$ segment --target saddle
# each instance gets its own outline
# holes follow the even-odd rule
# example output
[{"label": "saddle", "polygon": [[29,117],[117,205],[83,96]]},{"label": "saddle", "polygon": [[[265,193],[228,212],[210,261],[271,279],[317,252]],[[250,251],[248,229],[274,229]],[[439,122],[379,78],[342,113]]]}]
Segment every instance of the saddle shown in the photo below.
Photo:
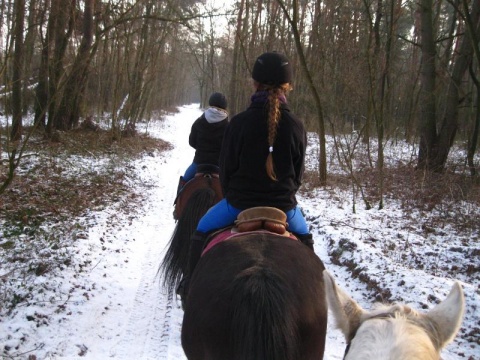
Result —
[{"label": "saddle", "polygon": [[282,211],[273,207],[253,207],[255,208],[250,208],[243,211],[238,215],[235,224],[238,232],[245,232],[263,229],[282,235],[285,234],[288,225],[286,221],[288,216]]},{"label": "saddle", "polygon": [[268,232],[290,238],[291,240],[298,241],[298,238],[288,231],[287,232],[288,223],[286,222],[287,216],[283,211],[273,207],[255,207],[243,211],[238,215],[234,226],[221,229],[213,233],[208,237],[206,245],[202,252],[202,256],[217,244],[228,240],[254,232]]}]

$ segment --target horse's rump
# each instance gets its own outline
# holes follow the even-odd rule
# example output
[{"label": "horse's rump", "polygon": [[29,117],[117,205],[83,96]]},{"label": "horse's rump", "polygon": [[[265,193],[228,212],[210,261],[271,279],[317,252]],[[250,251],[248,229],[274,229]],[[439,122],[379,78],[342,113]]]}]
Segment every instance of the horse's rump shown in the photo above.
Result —
[{"label": "horse's rump", "polygon": [[175,201],[174,218],[176,220],[180,219],[186,209],[192,206],[189,201],[193,194],[199,190],[204,189],[212,189],[215,194],[215,198],[214,203],[219,202],[223,197],[221,186],[218,174],[207,172],[202,173],[197,173],[195,177],[191,180],[187,182],[179,193]]},{"label": "horse's rump", "polygon": [[327,311],[322,274],[324,267],[319,258],[302,243],[288,238],[266,233],[258,233],[240,236],[217,245],[201,258],[192,277],[186,304],[182,332],[182,343],[188,359],[229,359],[306,360],[323,358],[327,320]]}]

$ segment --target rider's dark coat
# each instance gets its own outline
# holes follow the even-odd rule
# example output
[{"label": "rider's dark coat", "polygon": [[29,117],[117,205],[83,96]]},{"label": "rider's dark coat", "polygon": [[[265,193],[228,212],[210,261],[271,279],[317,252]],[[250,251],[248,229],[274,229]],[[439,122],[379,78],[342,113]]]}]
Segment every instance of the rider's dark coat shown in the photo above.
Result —
[{"label": "rider's dark coat", "polygon": [[225,129],[228,123],[228,117],[218,122],[208,122],[204,113],[192,124],[189,140],[189,145],[195,149],[195,154],[193,162],[197,164],[207,164],[218,165],[218,161],[222,144],[223,137]]},{"label": "rider's dark coat", "polygon": [[252,102],[249,108],[233,117],[226,129],[222,151],[220,155],[220,177],[224,194],[229,203],[240,210],[256,206],[269,206],[276,207],[284,211],[289,211],[297,205],[295,194],[301,184],[304,171],[304,163],[307,140],[303,123],[291,112],[285,103],[281,103],[281,117],[278,124],[276,139],[273,148],[274,168],[278,181],[271,180],[266,173],[266,160],[269,152],[268,137],[268,104],[264,102]]}]

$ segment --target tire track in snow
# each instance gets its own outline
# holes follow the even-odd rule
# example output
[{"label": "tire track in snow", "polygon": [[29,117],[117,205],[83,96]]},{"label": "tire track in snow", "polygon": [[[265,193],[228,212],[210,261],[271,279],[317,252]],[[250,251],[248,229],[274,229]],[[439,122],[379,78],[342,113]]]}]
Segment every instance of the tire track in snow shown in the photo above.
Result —
[{"label": "tire track in snow", "polygon": [[[141,277],[138,282],[136,293],[132,303],[129,307],[128,320],[125,326],[125,331],[117,347],[112,354],[117,358],[124,359],[141,359],[160,358],[163,352],[161,345],[162,339],[165,335],[163,330],[165,327],[164,323],[168,322],[169,310],[172,307],[171,302],[162,291],[156,275],[159,261],[163,253],[163,248],[157,239],[149,239],[150,246],[147,249],[141,268]],[[159,234],[166,230],[160,226],[155,226],[155,232],[151,228],[147,231]],[[144,229],[148,229],[147,225]]]},{"label": "tire track in snow", "polygon": [[[112,357],[119,359],[173,359],[178,360],[186,357],[178,352],[179,346],[169,347],[171,342],[180,344],[180,331],[183,312],[175,299],[164,292],[161,286],[157,271],[170,237],[175,225],[172,214],[178,177],[190,163],[193,157],[193,152],[188,143],[188,136],[192,122],[200,115],[199,109],[191,107],[191,111],[183,112],[181,118],[174,115],[169,117],[163,122],[149,129],[152,134],[165,140],[179,145],[160,159],[156,158],[153,166],[158,168],[158,181],[149,198],[148,204],[145,208],[146,216],[138,220],[145,224],[136,227],[144,230],[139,234],[139,238],[149,243],[141,267],[141,275],[133,302],[130,307],[126,329],[117,345],[110,352]],[[144,239],[153,234],[162,234],[157,238]],[[184,137],[184,141],[177,141],[178,136]]]}]

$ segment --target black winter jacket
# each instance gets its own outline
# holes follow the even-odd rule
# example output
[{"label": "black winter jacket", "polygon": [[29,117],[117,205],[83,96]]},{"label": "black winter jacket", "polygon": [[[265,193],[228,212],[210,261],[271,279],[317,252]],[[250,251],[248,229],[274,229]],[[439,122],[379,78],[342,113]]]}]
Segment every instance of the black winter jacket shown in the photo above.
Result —
[{"label": "black winter jacket", "polygon": [[225,129],[228,123],[228,117],[221,121],[220,122],[210,123],[206,120],[205,113],[193,123],[189,137],[189,144],[196,150],[193,161],[197,164],[210,164],[218,166],[221,147]]},{"label": "black winter jacket", "polygon": [[233,117],[227,127],[220,156],[220,177],[224,194],[228,202],[235,207],[241,210],[256,206],[269,206],[276,207],[286,212],[294,208],[298,204],[295,195],[301,184],[304,171],[304,163],[307,140],[303,123],[294,115],[290,111],[286,104],[281,104],[281,119],[279,120],[276,139],[273,148],[273,154],[274,168],[278,181],[271,180],[267,175],[265,164],[269,152],[267,119],[268,115],[268,104],[253,101],[249,108]]}]

